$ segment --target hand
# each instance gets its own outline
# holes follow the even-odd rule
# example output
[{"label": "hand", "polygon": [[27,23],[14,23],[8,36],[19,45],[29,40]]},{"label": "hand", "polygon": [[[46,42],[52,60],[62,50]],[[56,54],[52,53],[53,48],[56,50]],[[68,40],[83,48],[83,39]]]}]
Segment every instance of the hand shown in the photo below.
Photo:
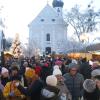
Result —
[{"label": "hand", "polygon": [[14,96],[14,94],[15,96],[14,91],[13,91],[9,93],[9,96]]},{"label": "hand", "polygon": [[98,89],[100,89],[100,80],[96,79],[95,81]]},{"label": "hand", "polygon": [[16,82],[15,85],[17,88],[19,86],[19,82]]}]

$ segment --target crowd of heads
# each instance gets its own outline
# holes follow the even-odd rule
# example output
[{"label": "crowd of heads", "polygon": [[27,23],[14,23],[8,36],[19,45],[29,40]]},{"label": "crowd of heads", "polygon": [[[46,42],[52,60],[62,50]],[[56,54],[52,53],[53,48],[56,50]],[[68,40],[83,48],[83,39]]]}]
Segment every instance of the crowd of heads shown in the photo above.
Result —
[{"label": "crowd of heads", "polygon": [[[5,87],[8,82],[13,82],[13,80],[16,84],[16,81],[19,81],[23,83],[23,86],[27,87],[27,86],[31,85],[31,83],[39,79],[41,79],[47,85],[53,86],[57,86],[57,83],[63,80],[64,80],[63,74],[70,73],[71,76],[75,76],[77,73],[81,73],[80,68],[81,64],[88,62],[86,63],[88,64],[91,71],[91,77],[89,79],[85,79],[83,84],[83,88],[88,92],[92,92],[98,87],[99,90],[100,88],[100,65],[98,61],[85,61],[87,60],[85,59],[79,59],[79,60],[68,58],[60,58],[46,57],[44,58],[42,57],[37,60],[35,57],[31,57],[33,58],[26,58],[20,59],[20,62],[18,59],[15,61],[10,61],[9,65],[7,66],[1,66],[0,69],[1,84]],[[26,78],[24,79],[26,80],[22,80],[22,77]]]}]

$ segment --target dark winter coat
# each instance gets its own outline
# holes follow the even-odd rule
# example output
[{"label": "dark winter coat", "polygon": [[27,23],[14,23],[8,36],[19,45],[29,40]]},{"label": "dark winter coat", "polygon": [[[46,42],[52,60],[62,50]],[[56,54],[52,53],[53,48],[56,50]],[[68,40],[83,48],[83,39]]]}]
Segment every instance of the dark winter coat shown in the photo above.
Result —
[{"label": "dark winter coat", "polygon": [[26,68],[23,66],[21,66],[20,69],[19,74],[22,76],[21,79],[23,78],[23,82],[25,87],[27,87],[28,86],[27,81],[25,76],[25,72]]},{"label": "dark winter coat", "polygon": [[51,69],[48,65],[48,67],[43,66],[41,72],[40,76],[43,81],[46,82],[46,77],[50,75],[51,75],[52,71],[51,73]]},{"label": "dark winter coat", "polygon": [[95,91],[90,93],[84,90],[83,95],[84,100],[100,100],[100,90],[98,90],[97,88],[94,90]]},{"label": "dark winter coat", "polygon": [[21,92],[25,95],[29,97],[30,99],[31,100],[40,100],[41,89],[42,89],[44,84],[43,83],[41,80],[36,80],[35,82],[31,84],[31,86],[25,89],[23,86],[19,85],[18,88],[20,91]]},{"label": "dark winter coat", "polygon": [[5,84],[11,80],[7,77],[8,78],[6,78],[1,77],[1,83],[3,86],[7,85]]},{"label": "dark winter coat", "polygon": [[84,79],[90,79],[91,77],[91,71],[92,71],[91,67],[90,67],[88,62],[83,62],[80,66],[80,70],[79,70],[82,75],[83,75]]},{"label": "dark winter coat", "polygon": [[0,92],[0,100],[5,100],[1,89]]},{"label": "dark winter coat", "polygon": [[68,88],[72,96],[72,99],[72,100],[76,100],[78,99],[73,99],[74,98],[79,98],[81,95],[83,87],[83,83],[84,79],[82,75],[78,73],[74,76],[74,77],[69,74],[71,73],[67,73],[63,76],[65,80],[65,84]]},{"label": "dark winter coat", "polygon": [[44,87],[41,91],[41,100],[59,100],[59,94],[60,90],[56,87],[51,86],[48,86]]}]

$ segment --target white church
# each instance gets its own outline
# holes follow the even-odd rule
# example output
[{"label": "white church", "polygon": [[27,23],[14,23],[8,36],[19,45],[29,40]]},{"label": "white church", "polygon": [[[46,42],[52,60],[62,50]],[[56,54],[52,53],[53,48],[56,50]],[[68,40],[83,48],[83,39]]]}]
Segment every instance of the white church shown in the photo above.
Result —
[{"label": "white church", "polygon": [[62,13],[63,7],[64,4],[62,0],[53,0],[52,5],[54,6],[52,7],[48,4],[46,5],[38,15],[29,25],[29,45],[31,49],[30,49],[32,54],[33,52],[37,53],[38,52],[43,54],[44,53],[49,54],[53,52],[58,53],[56,54],[63,53],[64,53],[67,48],[66,49],[67,37],[67,25],[64,21]]}]

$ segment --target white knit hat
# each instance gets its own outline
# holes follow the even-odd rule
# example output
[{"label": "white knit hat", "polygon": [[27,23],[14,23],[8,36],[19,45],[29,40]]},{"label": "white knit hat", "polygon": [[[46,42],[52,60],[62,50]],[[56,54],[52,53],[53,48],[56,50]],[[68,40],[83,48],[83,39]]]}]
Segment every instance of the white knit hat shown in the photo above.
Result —
[{"label": "white knit hat", "polygon": [[53,75],[62,75],[62,73],[60,69],[54,69],[53,71]]},{"label": "white knit hat", "polygon": [[72,63],[78,64],[77,60],[73,59],[72,58]]},{"label": "white knit hat", "polygon": [[51,76],[47,76],[46,80],[46,84],[52,86],[56,86],[57,84],[57,78],[53,75],[49,75]]},{"label": "white knit hat", "polygon": [[91,65],[92,67],[93,63],[90,59],[89,64],[90,65]]},{"label": "white knit hat", "polygon": [[100,74],[100,69],[96,69],[92,71],[91,74],[92,77],[99,76]]},{"label": "white knit hat", "polygon": [[91,79],[86,79],[83,84],[83,87],[86,91],[90,93],[94,91],[96,88],[96,82]]},{"label": "white knit hat", "polygon": [[56,65],[52,68],[55,69],[59,69],[59,67],[60,66]]},{"label": "white knit hat", "polygon": [[2,67],[1,75],[2,74],[3,74],[7,72],[8,74],[8,69],[7,69],[4,67]]}]

